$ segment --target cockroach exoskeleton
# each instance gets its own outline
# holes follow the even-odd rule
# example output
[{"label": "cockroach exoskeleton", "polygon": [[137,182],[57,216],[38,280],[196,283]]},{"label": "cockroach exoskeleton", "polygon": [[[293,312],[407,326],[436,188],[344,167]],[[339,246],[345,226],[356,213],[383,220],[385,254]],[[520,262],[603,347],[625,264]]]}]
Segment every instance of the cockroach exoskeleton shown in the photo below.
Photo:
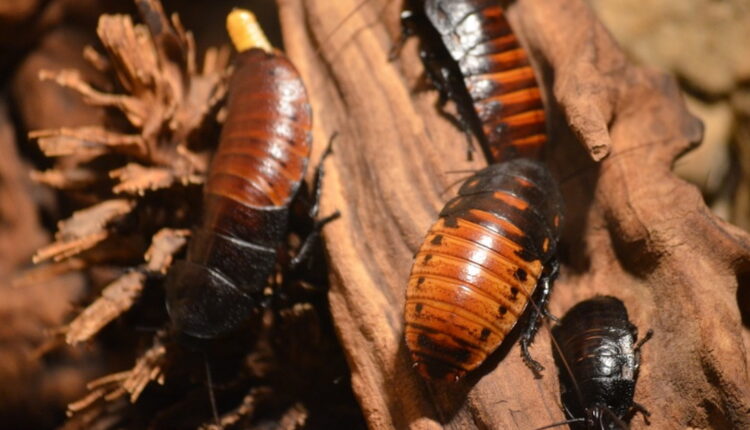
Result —
[{"label": "cockroach exoskeleton", "polygon": [[550,428],[557,425],[570,424],[577,428],[592,429],[628,429],[627,422],[637,411],[649,416],[647,409],[633,400],[640,363],[640,351],[643,344],[653,336],[650,329],[642,340],[637,341],[638,329],[629,321],[627,310],[620,299],[609,296],[597,296],[574,306],[551,331],[559,349],[553,348],[555,359],[558,364],[561,389],[561,397],[568,420],[542,428]]},{"label": "cockroach exoskeleton", "polygon": [[490,162],[498,162],[517,157],[539,158],[543,147],[547,140],[546,118],[542,96],[535,74],[525,51],[512,31],[501,5],[497,0],[405,0],[402,16],[402,36],[391,54],[392,59],[407,37],[418,34],[420,42],[420,54],[427,76],[440,93],[438,109],[445,116],[449,116],[443,109],[446,102],[451,99],[456,105],[459,117],[458,121],[465,131],[473,133],[485,149]]},{"label": "cockroach exoskeleton", "polygon": [[561,226],[562,198],[553,177],[542,163],[530,159],[516,159],[484,168],[467,179],[460,189],[458,195],[445,205],[437,222],[432,226],[415,257],[406,292],[405,315],[405,340],[416,368],[425,378],[455,381],[481,364],[504,340],[532,301],[529,323],[521,335],[522,356],[529,367],[537,373],[544,368],[530,356],[528,349],[546,307],[552,283],[557,273],[556,249]]},{"label": "cockroach exoskeleton", "polygon": [[[166,279],[167,307],[174,328],[179,334],[200,339],[211,339],[221,337],[234,331],[267,301],[264,291],[279,259],[279,252],[289,230],[290,209],[302,186],[310,155],[312,140],[312,112],[304,84],[296,68],[282,53],[273,49],[250,12],[236,9],[228,17],[227,24],[230,35],[239,52],[229,86],[226,119],[221,133],[220,142],[207,175],[204,191],[201,223],[193,232],[186,259],[175,262]],[[336,217],[337,213],[317,222],[314,229],[302,245],[292,265],[298,264],[306,255],[323,225]],[[316,170],[313,193],[315,200],[310,209],[310,218],[317,214],[323,158],[330,153],[330,144]]]}]

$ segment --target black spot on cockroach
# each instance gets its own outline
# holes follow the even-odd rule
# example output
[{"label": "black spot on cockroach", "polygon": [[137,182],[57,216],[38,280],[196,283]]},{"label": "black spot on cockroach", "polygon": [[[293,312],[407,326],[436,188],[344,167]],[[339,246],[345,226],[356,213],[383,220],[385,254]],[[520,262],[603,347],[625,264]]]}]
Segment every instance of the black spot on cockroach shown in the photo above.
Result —
[{"label": "black spot on cockroach", "polygon": [[422,303],[419,303],[415,306],[415,310],[417,314],[421,313],[422,309],[423,309],[423,305]]},{"label": "black spot on cockroach", "polygon": [[516,287],[511,287],[510,292],[511,290],[511,298],[512,300],[516,300],[519,292],[519,289]]},{"label": "black spot on cockroach", "polygon": [[432,239],[431,244],[435,245],[439,245],[442,243],[443,235],[439,234]]},{"label": "black spot on cockroach", "polygon": [[451,349],[452,355],[450,355],[458,361],[463,363],[468,362],[471,358],[471,352],[467,349],[461,348]]},{"label": "black spot on cockroach", "polygon": [[500,305],[498,311],[500,316],[501,316],[505,315],[508,311],[508,309],[506,306],[502,305]]},{"label": "black spot on cockroach", "polygon": [[425,264],[429,262],[432,258],[432,255],[430,254],[426,254],[423,260],[423,261]]},{"label": "black spot on cockroach", "polygon": [[427,348],[430,349],[434,346],[434,342],[427,335],[423,333],[419,333],[417,340],[419,345]]},{"label": "black spot on cockroach", "polygon": [[487,328],[483,328],[480,335],[480,340],[485,341],[486,341],[491,333],[491,330]]},{"label": "black spot on cockroach", "polygon": [[449,216],[451,217],[447,217],[443,218],[443,224],[447,227],[453,228],[457,228],[458,226],[458,218],[454,216]]},{"label": "black spot on cockroach", "polygon": [[418,286],[424,283],[425,282],[425,278],[423,277],[419,277],[417,281],[417,284]]},{"label": "black spot on cockroach", "polygon": [[527,273],[524,269],[520,268],[519,268],[515,271],[514,276],[515,278],[522,282],[525,282],[527,278]]}]

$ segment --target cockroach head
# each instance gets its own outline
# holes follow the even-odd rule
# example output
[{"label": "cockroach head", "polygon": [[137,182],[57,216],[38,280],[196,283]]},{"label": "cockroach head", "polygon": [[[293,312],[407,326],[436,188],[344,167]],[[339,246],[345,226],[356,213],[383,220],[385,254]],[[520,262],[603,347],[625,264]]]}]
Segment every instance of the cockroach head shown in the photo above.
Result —
[{"label": "cockroach head", "polygon": [[201,339],[213,339],[226,336],[241,326],[248,318],[247,310],[256,307],[256,300],[242,293],[227,279],[220,273],[208,267],[182,260],[175,262],[165,281],[167,310],[174,328],[179,334]]}]

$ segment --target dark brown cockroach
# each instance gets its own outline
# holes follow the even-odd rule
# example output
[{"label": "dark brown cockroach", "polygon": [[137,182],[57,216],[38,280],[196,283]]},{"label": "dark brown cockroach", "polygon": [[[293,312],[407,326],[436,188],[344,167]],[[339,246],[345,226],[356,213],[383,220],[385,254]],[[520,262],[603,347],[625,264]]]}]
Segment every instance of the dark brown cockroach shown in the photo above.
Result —
[{"label": "dark brown cockroach", "polygon": [[[209,339],[227,334],[242,324],[263,301],[263,291],[277,263],[277,251],[286,237],[289,226],[290,206],[297,195],[307,167],[312,143],[311,126],[312,114],[305,87],[296,69],[284,55],[270,47],[264,36],[244,27],[250,12],[236,11],[228,20],[229,32],[239,51],[229,86],[226,121],[205,183],[201,223],[193,232],[186,259],[175,263],[167,278],[166,285],[168,313],[177,332],[194,338]],[[316,176],[316,188],[323,170],[319,167]],[[317,200],[310,213],[313,217],[317,209]],[[316,223],[317,230],[327,220]],[[307,246],[299,250],[302,257]]]},{"label": "dark brown cockroach", "polygon": [[425,66],[427,76],[439,91],[438,109],[444,114],[443,107],[450,98],[456,105],[461,126],[468,131],[472,131],[484,148],[491,163],[518,157],[538,158],[547,139],[546,122],[541,92],[525,51],[514,34],[498,0],[406,0],[402,14],[403,38],[396,46],[395,53],[408,36],[416,34],[420,40],[420,56]]},{"label": "dark brown cockroach", "polygon": [[609,296],[598,296],[575,305],[553,329],[552,334],[559,348],[553,350],[560,372],[561,397],[568,420],[545,428],[566,424],[572,424],[579,428],[592,429],[628,429],[627,422],[636,412],[648,413],[644,407],[633,401],[634,392],[640,364],[640,347],[653,335],[650,330],[642,340],[637,341],[637,329],[629,320],[626,308],[619,299]]},{"label": "dark brown cockroach", "polygon": [[504,340],[524,312],[530,300],[534,300],[528,325],[521,336],[522,356],[529,367],[538,372],[543,367],[530,357],[528,350],[547,302],[552,282],[557,272],[556,248],[561,225],[562,199],[554,180],[546,167],[537,161],[529,159],[517,159],[484,168],[466,180],[455,197],[445,205],[438,220],[431,228],[415,257],[406,292],[405,315],[405,340],[416,368],[424,377],[454,381],[480,365]]}]

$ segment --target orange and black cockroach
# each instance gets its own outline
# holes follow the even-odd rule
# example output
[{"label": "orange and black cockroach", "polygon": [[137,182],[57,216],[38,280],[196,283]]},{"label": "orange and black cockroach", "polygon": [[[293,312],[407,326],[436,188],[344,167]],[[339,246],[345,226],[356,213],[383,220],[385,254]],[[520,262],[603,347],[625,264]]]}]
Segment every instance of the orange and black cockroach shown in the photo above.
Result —
[{"label": "orange and black cockroach", "polygon": [[546,119],[542,95],[533,69],[526,53],[516,37],[498,0],[405,0],[402,15],[402,36],[392,52],[393,57],[405,39],[416,34],[420,41],[420,57],[425,67],[426,75],[439,92],[438,110],[450,118],[443,108],[448,100],[452,100],[457,108],[460,126],[477,137],[491,163],[518,157],[540,158],[543,146],[547,141]]},{"label": "orange and black cockroach", "polygon": [[653,335],[651,330],[638,342],[638,329],[629,321],[626,307],[619,299],[609,296],[598,296],[575,305],[552,330],[555,360],[558,364],[561,390],[561,398],[568,420],[541,428],[549,428],[566,424],[587,430],[628,429],[626,422],[637,412],[649,415],[644,407],[633,400],[640,363],[640,352],[642,345]]},{"label": "orange and black cockroach", "polygon": [[547,168],[536,160],[520,158],[486,167],[468,178],[459,190],[458,195],[447,203],[428,233],[415,257],[407,286],[405,308],[405,339],[415,367],[425,378],[455,381],[481,364],[506,338],[528,307],[530,312],[528,323],[520,337],[522,356],[527,365],[536,372],[544,368],[530,356],[528,349],[546,309],[552,283],[558,271],[556,251],[562,220],[562,198],[554,180]]},{"label": "orange and black cockroach", "polygon": [[[238,51],[228,91],[227,112],[218,147],[211,164],[204,187],[201,224],[193,230],[186,259],[175,262],[166,279],[167,310],[174,327],[178,333],[194,338],[209,339],[220,337],[233,331],[251,316],[265,301],[263,292],[279,260],[279,252],[289,230],[290,208],[299,192],[308,165],[312,141],[312,112],[304,84],[296,68],[282,53],[273,49],[250,12],[235,9],[229,16],[227,23],[230,35]],[[308,237],[291,265],[295,265],[306,256],[322,225],[336,217],[338,213],[315,223],[314,232]],[[323,160],[315,173],[314,185],[315,202],[310,209],[310,216],[314,218],[317,212]],[[330,153],[330,146],[323,157]]]}]

